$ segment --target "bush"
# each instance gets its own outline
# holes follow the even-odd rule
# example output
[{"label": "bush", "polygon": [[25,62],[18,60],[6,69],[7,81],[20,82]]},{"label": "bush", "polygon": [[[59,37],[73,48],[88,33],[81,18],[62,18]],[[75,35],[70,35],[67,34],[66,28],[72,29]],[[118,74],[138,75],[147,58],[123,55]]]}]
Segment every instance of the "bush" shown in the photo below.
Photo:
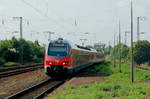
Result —
[{"label": "bush", "polygon": [[35,58],[33,61],[35,62],[33,63],[39,63],[43,62],[43,59],[39,58]]},{"label": "bush", "polygon": [[2,58],[0,58],[0,65],[3,65],[5,62],[6,61]]},{"label": "bush", "polygon": [[133,56],[134,60],[137,64],[141,64],[147,62],[149,62],[150,60],[150,43],[148,41],[144,40],[143,41],[139,41],[135,43],[134,48],[134,55]]},{"label": "bush", "polygon": [[0,64],[4,64],[3,62],[7,61],[16,62],[21,62],[20,57],[20,52],[21,54],[23,49],[23,61],[24,63],[31,62],[42,62],[43,59],[42,59],[44,56],[44,48],[39,45],[38,41],[37,40],[34,44],[32,41],[27,41],[23,39],[17,39],[13,37],[12,40],[8,40],[0,41],[0,58],[1,56]]},{"label": "bush", "polygon": [[112,66],[112,63],[108,62],[103,62],[103,63],[96,65],[91,68],[90,68],[87,70],[86,70],[88,73],[95,74],[110,75],[111,75],[113,71],[110,69],[110,66]]}]

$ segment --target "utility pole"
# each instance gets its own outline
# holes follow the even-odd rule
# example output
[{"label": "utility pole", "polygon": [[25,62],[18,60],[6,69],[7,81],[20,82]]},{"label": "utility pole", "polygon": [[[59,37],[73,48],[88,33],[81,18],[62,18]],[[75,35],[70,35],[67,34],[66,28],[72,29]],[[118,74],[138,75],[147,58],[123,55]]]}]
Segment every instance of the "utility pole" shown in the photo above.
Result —
[{"label": "utility pole", "polygon": [[119,23],[119,72],[121,72],[121,31],[120,20]]},{"label": "utility pole", "polygon": [[137,17],[137,41],[141,40],[140,39],[140,34],[144,34],[144,32],[140,32],[140,20],[145,20],[145,17]]},{"label": "utility pole", "polygon": [[23,64],[23,42],[22,44],[23,37],[22,30],[23,32],[22,25],[22,17],[20,17],[20,32],[21,44],[21,64]]},{"label": "utility pole", "polygon": [[85,37],[87,37],[88,42],[90,42],[90,38],[88,36],[89,34],[91,33],[87,32],[83,33],[86,35],[88,35]]},{"label": "utility pole", "polygon": [[109,50],[109,54],[112,54],[110,52],[111,48],[110,41],[108,42]]},{"label": "utility pole", "polygon": [[2,25],[4,25],[4,20],[2,20]]},{"label": "utility pole", "polygon": [[125,31],[125,45],[127,45],[127,34],[131,32],[128,31]]},{"label": "utility pole", "polygon": [[84,41],[87,41],[87,39],[80,39],[82,42],[82,46],[84,46]]},{"label": "utility pole", "polygon": [[141,40],[140,39],[140,22],[139,24],[140,17],[137,17],[137,41]]},{"label": "utility pole", "polygon": [[117,34],[116,44],[117,42],[116,46],[117,44],[116,49],[116,59],[118,60],[119,48],[118,44],[119,46],[119,41],[118,36]]},{"label": "utility pole", "polygon": [[134,70],[133,57],[133,7],[132,0],[131,1],[131,72],[130,75],[132,84],[134,81]]},{"label": "utility pole", "polygon": [[125,32],[125,46],[127,42],[127,32]]},{"label": "utility pole", "polygon": [[115,58],[116,53],[115,42],[115,32],[114,34],[114,51],[113,52],[114,56],[114,60],[113,58],[114,62],[114,67],[116,67],[116,63]]},{"label": "utility pole", "polygon": [[22,17],[20,17],[20,38],[23,39],[23,34],[22,33],[23,29],[22,28]]},{"label": "utility pole", "polygon": [[49,34],[49,38],[48,41],[51,41],[51,34],[54,34],[54,32],[47,31],[44,33],[48,33]]},{"label": "utility pole", "polygon": [[23,18],[21,17],[13,17],[13,19],[19,19],[20,21],[20,50],[21,48],[20,55],[20,63],[23,64],[23,41],[22,43],[23,35],[23,31],[22,22]]},{"label": "utility pole", "polygon": [[23,18],[21,17],[13,17],[13,19],[19,19],[20,23],[20,39],[23,39],[23,33],[22,30],[23,32],[22,22]]}]

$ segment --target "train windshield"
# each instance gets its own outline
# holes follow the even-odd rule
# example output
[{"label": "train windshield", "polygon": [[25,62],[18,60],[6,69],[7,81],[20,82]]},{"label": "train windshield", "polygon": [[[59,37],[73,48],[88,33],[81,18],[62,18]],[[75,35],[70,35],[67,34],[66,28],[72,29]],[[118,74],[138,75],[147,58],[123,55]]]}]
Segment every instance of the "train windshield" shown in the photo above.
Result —
[{"label": "train windshield", "polygon": [[67,56],[67,46],[66,45],[62,46],[58,45],[60,46],[56,45],[58,46],[53,45],[49,45],[48,52],[48,56],[54,56],[52,57],[62,58]]}]

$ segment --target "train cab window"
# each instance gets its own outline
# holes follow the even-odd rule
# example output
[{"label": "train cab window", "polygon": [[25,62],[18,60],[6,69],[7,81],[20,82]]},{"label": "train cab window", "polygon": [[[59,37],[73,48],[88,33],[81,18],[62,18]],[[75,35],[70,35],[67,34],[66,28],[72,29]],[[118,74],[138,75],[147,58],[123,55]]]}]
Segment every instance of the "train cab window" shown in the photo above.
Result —
[{"label": "train cab window", "polygon": [[67,51],[68,53],[67,48],[68,50],[67,46],[57,46],[49,45],[48,50],[48,56],[54,56],[52,57],[62,58],[67,56]]}]

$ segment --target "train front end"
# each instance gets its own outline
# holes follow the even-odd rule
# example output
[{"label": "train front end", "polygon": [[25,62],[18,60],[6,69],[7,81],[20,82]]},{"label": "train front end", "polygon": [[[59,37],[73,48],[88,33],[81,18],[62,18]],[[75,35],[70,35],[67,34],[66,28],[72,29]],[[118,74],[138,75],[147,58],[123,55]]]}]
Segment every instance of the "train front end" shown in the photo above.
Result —
[{"label": "train front end", "polygon": [[52,41],[51,41],[47,47],[45,51],[44,64],[45,73],[49,76],[54,77],[54,76],[63,74],[67,72],[67,68],[71,66],[70,50],[71,48],[68,42],[61,39],[58,40]]}]

